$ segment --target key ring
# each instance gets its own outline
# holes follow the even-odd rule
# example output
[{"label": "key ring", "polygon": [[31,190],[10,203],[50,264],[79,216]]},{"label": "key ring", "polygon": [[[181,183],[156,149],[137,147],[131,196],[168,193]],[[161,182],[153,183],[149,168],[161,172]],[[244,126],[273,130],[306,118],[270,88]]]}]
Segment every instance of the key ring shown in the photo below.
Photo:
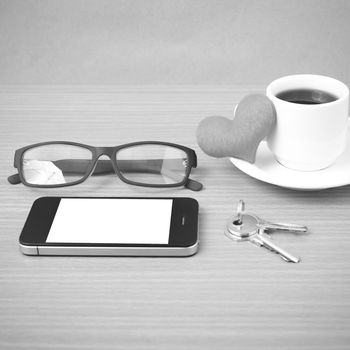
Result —
[{"label": "key ring", "polygon": [[245,204],[243,200],[239,200],[237,208],[237,224],[240,225],[242,224],[242,216],[245,209]]}]

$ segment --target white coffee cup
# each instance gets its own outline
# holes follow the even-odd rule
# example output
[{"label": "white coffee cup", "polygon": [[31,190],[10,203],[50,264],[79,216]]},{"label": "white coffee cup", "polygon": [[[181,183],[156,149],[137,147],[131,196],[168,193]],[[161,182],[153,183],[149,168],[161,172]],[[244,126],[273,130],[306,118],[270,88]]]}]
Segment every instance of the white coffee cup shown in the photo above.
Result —
[{"label": "white coffee cup", "polygon": [[[329,166],[343,153],[346,145],[349,103],[349,89],[345,84],[335,79],[321,75],[301,74],[282,77],[269,84],[266,90],[266,95],[273,103],[276,109],[277,121],[276,126],[267,139],[268,145],[278,161],[283,165],[292,169],[306,171],[320,170]],[[320,104],[303,104],[286,101],[275,96],[282,92],[299,89],[322,90],[336,97],[336,101]]]}]

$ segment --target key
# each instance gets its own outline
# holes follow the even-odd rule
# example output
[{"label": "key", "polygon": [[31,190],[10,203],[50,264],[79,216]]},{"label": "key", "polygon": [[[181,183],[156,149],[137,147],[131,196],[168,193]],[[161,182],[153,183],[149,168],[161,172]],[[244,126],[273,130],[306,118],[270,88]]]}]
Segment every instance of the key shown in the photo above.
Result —
[{"label": "key", "polygon": [[258,218],[260,227],[265,231],[276,231],[276,230],[280,231],[291,232],[304,233],[308,231],[308,230],[307,226],[294,224],[278,223],[274,223],[264,220],[259,217],[256,217]]},{"label": "key", "polygon": [[237,213],[228,221],[225,232],[226,236],[235,241],[249,241],[260,247],[264,247],[268,250],[277,254],[283,259],[288,262],[298,263],[300,259],[281,248],[272,241],[267,235],[265,231],[268,230],[278,230],[298,232],[306,232],[307,228],[305,226],[289,224],[275,224],[264,220],[252,214],[244,213],[245,205],[242,200],[238,203]]},{"label": "key", "polygon": [[258,232],[260,233],[254,235],[250,237],[250,241],[255,244],[256,244],[261,247],[264,247],[269,250],[277,254],[283,259],[288,262],[298,263],[301,259],[289,253],[283,249],[272,242],[272,240],[264,236],[264,232]]}]

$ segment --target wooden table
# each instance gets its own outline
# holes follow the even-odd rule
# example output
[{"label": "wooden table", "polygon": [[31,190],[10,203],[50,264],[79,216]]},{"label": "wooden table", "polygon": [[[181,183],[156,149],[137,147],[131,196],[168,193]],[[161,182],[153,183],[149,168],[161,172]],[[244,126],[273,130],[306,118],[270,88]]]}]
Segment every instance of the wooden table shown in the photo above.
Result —
[{"label": "wooden table", "polygon": [[[297,192],[263,183],[249,177],[233,167],[227,159],[215,159],[207,156],[197,147],[195,133],[199,121],[210,114],[232,117],[234,105],[248,92],[263,92],[262,86],[173,86],[137,87],[131,86],[71,87],[1,86],[0,91],[0,196],[1,200],[0,229],[0,349],[7,349],[254,349],[350,349],[350,186],[316,192]],[[18,248],[18,237],[33,201],[38,197],[47,195],[80,196],[188,196],[196,198],[200,205],[200,249],[197,255],[187,258],[32,257],[22,255]],[[92,177],[83,184],[73,187],[48,190],[27,188],[22,185],[12,186],[5,179],[13,172],[13,154],[18,147],[46,140],[69,140],[95,145],[111,146],[138,140],[163,140],[187,145],[197,150],[199,167],[193,171],[193,178],[202,182],[206,188],[199,193],[184,189],[166,190],[146,189],[125,185],[114,176]],[[310,234],[275,234],[276,243],[303,258],[300,264],[287,264],[277,256],[250,244],[230,242],[223,233],[225,222],[234,210],[239,199],[245,199],[248,208],[266,219],[307,224],[310,228]]]}]

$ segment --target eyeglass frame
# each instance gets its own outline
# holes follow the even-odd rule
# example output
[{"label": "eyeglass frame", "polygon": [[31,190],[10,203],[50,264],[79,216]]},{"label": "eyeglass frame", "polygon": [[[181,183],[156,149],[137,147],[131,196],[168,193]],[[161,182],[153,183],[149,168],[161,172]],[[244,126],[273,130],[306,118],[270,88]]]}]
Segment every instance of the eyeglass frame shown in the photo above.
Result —
[{"label": "eyeglass frame", "polygon": [[[189,178],[192,168],[197,168],[197,157],[195,151],[187,147],[173,143],[157,141],[142,141],[123,144],[118,146],[104,147],[96,147],[81,143],[66,141],[49,141],[29,145],[16,150],[14,158],[14,167],[18,170],[18,174],[15,174],[8,177],[8,181],[12,184],[17,184],[21,182],[25,186],[37,188],[53,188],[73,186],[81,183],[87,180],[94,172],[100,157],[104,155],[109,157],[113,169],[121,181],[131,185],[143,187],[166,188],[177,187],[184,186],[194,191],[198,191],[202,189],[202,184]],[[151,184],[136,182],[125,178],[122,174],[117,165],[117,160],[116,155],[121,149],[143,145],[155,145],[166,146],[182,150],[187,156],[186,172],[182,181],[174,184]],[[23,176],[23,157],[26,151],[31,150],[29,149],[47,145],[69,145],[78,147],[89,150],[92,154],[91,163],[90,167],[86,170],[86,174],[80,179],[69,183],[42,185],[28,183]],[[17,180],[19,175],[20,182]]]}]

